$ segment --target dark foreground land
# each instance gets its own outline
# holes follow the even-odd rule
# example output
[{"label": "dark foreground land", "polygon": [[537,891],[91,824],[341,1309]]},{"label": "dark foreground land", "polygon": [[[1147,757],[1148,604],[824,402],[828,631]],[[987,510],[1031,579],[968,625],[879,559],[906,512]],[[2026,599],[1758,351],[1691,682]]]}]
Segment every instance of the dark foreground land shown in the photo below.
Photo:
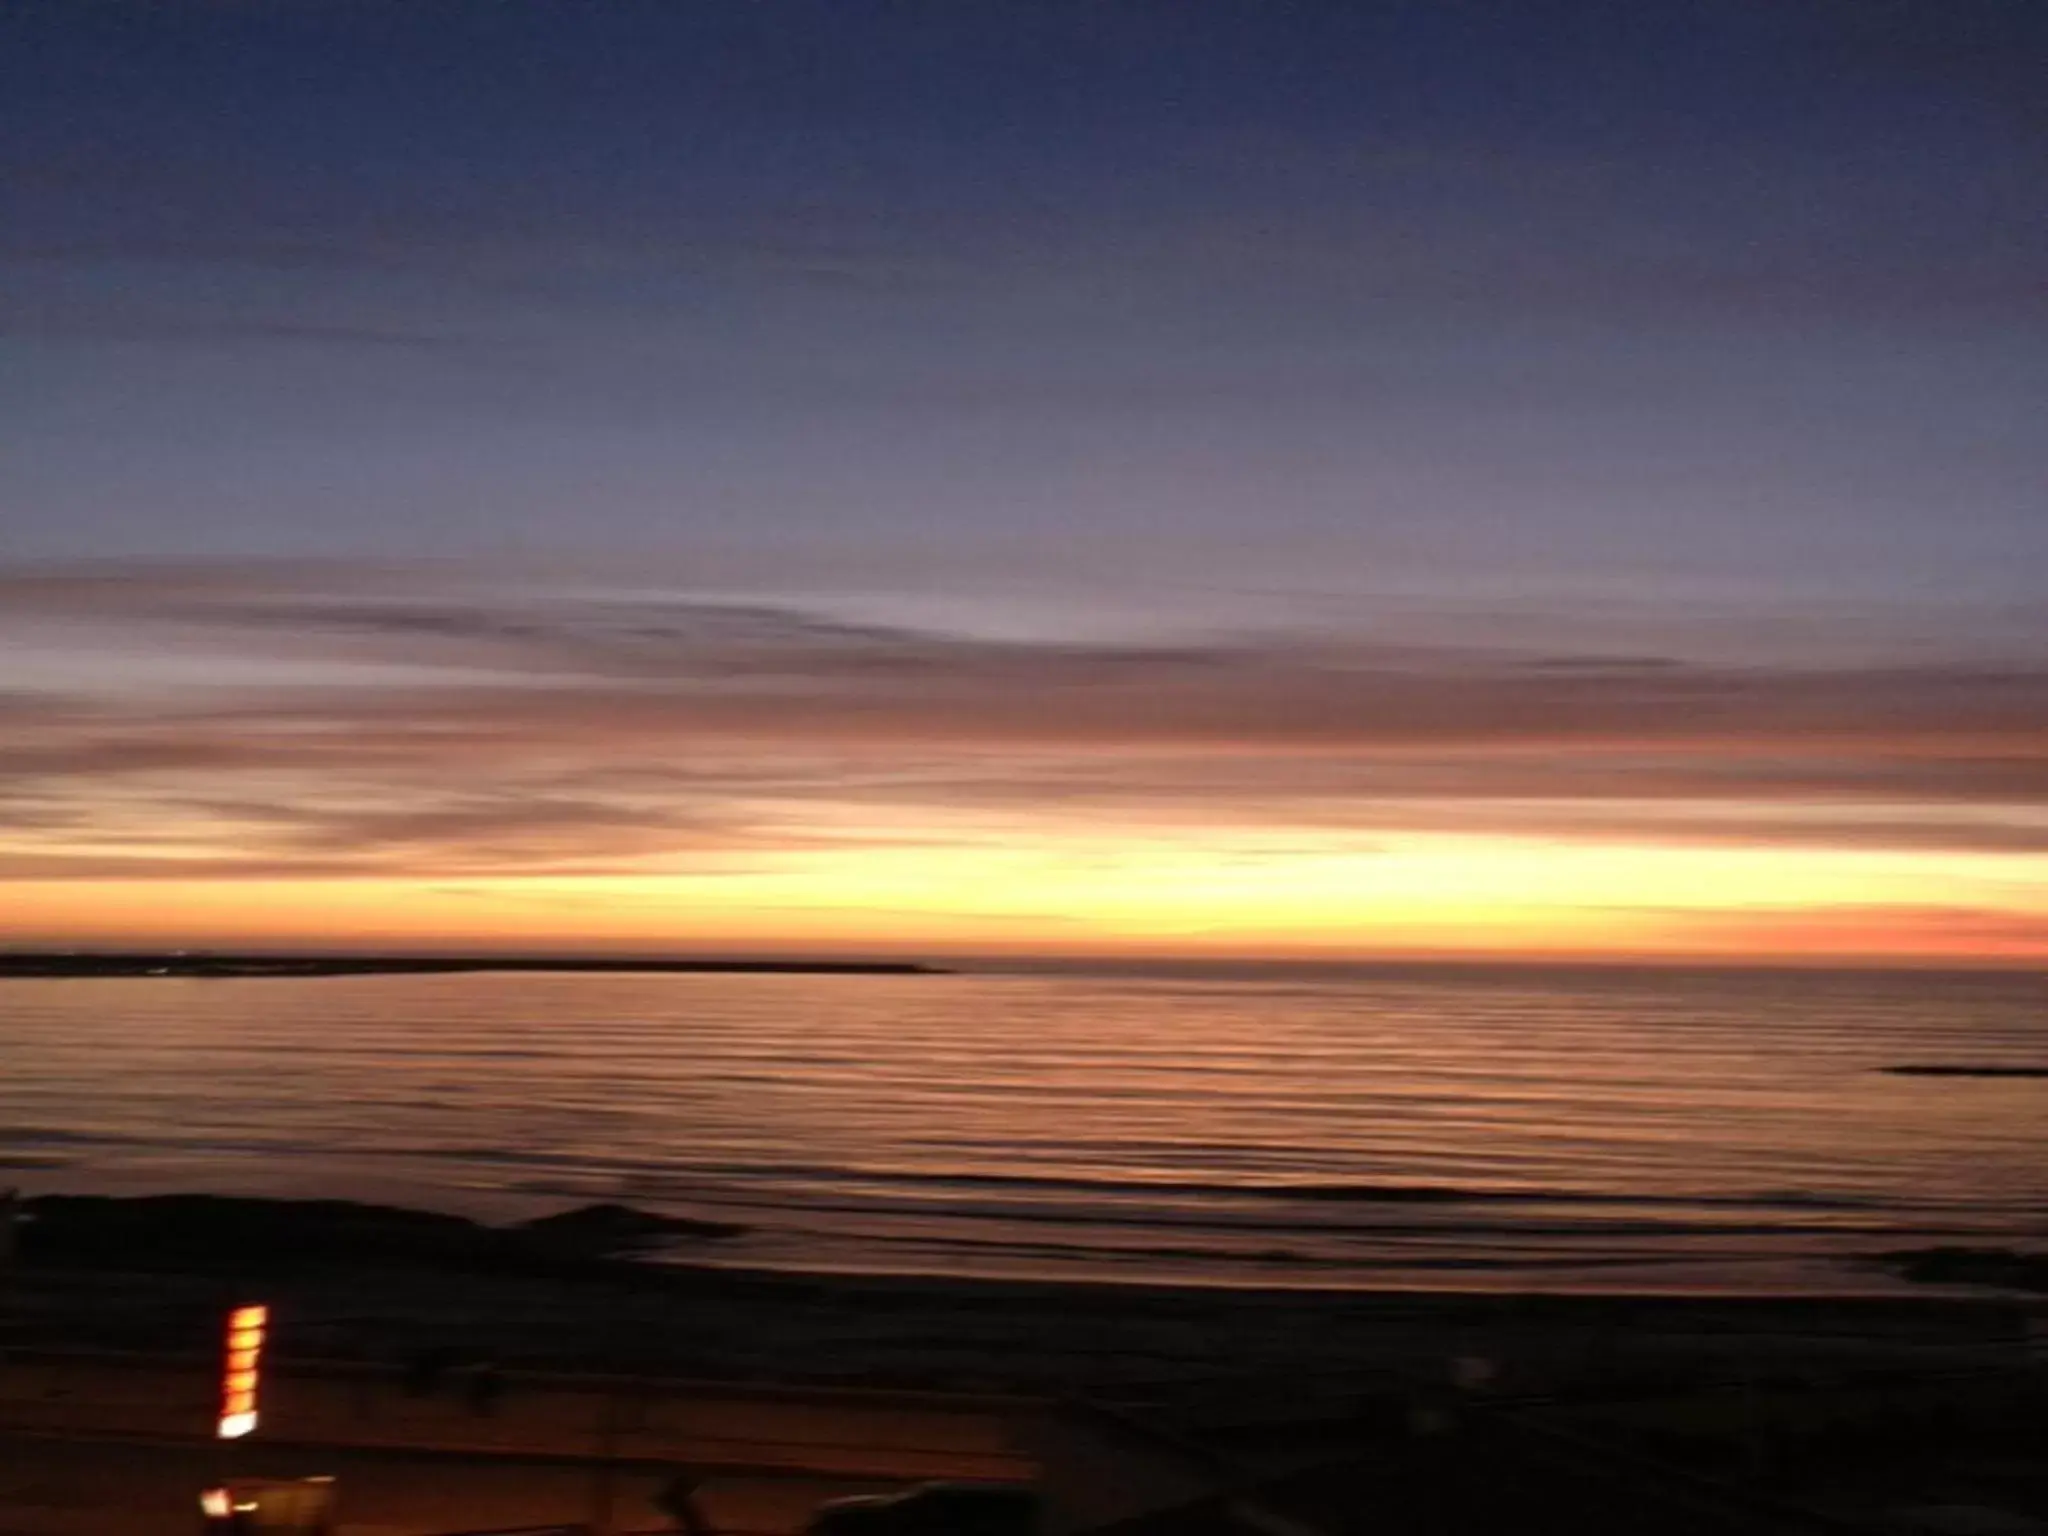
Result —
[{"label": "dark foreground land", "polygon": [[343,1201],[172,1195],[126,1198],[51,1194],[15,1202],[12,1269],[0,1269],[0,1297],[13,1332],[104,1348],[154,1350],[207,1342],[213,1308],[235,1298],[280,1300],[292,1322],[280,1342],[324,1358],[394,1358],[416,1349],[450,1349],[547,1368],[657,1369],[699,1377],[1025,1392],[1226,1373],[1323,1372],[1348,1353],[1420,1363],[1439,1376],[1446,1360],[1475,1352],[1517,1360],[1526,1385],[1553,1387],[1593,1362],[1601,1373],[1644,1365],[1646,1339],[1683,1335],[1714,1355],[1724,1341],[1781,1354],[2005,1348],[2040,1326],[2048,1305],[2021,1292],[2048,1281],[2042,1256],[1941,1249],[1870,1255],[1869,1262],[1926,1283],[1921,1295],[1842,1297],[1585,1296],[1232,1289],[1168,1284],[1101,1284],[757,1271],[721,1264],[721,1244],[744,1227],[602,1203],[501,1227],[440,1213]]},{"label": "dark foreground land", "polygon": [[67,977],[304,977],[397,974],[450,974],[484,972],[642,974],[738,973],[743,974],[908,975],[942,973],[939,968],[918,962],[611,958],[557,958],[514,956],[467,956],[445,957],[126,952],[122,953],[0,953],[0,977],[62,978]]},{"label": "dark foreground land", "polygon": [[[45,1501],[91,1489],[94,1447],[204,1436],[223,1309],[256,1299],[272,1305],[275,1383],[260,1440],[359,1483],[363,1533],[442,1531],[530,1518],[578,1519],[599,1498],[633,1529],[665,1467],[688,1464],[707,1474],[712,1513],[746,1531],[793,1530],[803,1500],[878,1482],[1036,1476],[1084,1515],[1057,1529],[1228,1533],[1285,1528],[1341,1536],[1367,1527],[1399,1536],[1527,1529],[1699,1532],[1931,1531],[1910,1512],[1969,1505],[2022,1519],[2048,1518],[2048,1312],[2039,1301],[1949,1285],[1895,1298],[1595,1297],[1264,1291],[753,1272],[716,1267],[722,1228],[603,1205],[506,1228],[379,1206],[178,1196],[125,1200],[48,1196],[19,1203],[17,1264],[0,1272],[0,1436],[29,1435],[81,1462],[66,1482],[55,1461],[23,1462]],[[415,1485],[448,1493],[447,1515],[398,1518]],[[762,1479],[793,1478],[785,1509],[742,1507]],[[1252,1497],[1279,1525],[1204,1520]],[[409,1484],[380,1456],[444,1457]],[[0,1520],[0,1530],[71,1536],[52,1506],[51,1524]],[[1444,1499],[1486,1498],[1451,1520]]]}]

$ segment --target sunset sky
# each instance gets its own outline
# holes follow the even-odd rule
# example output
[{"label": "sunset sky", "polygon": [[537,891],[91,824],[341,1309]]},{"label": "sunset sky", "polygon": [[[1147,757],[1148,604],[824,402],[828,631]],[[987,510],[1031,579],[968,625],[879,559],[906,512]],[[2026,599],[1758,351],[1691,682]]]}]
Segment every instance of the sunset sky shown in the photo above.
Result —
[{"label": "sunset sky", "polygon": [[816,953],[1534,954],[2048,960],[2048,7],[2035,0],[1239,0],[764,0],[19,2],[0,27],[0,946],[151,944]]}]

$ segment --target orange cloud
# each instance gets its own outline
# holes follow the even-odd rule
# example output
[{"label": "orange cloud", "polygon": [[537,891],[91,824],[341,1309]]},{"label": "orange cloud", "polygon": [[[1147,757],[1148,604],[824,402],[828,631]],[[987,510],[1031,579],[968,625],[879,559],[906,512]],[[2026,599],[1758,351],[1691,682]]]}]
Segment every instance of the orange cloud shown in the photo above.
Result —
[{"label": "orange cloud", "polygon": [[237,932],[637,943],[680,931],[730,942],[954,943],[1391,950],[1440,948],[2027,954],[2048,880],[2048,666],[1972,663],[1818,667],[1470,650],[1311,634],[1131,644],[998,640],[841,620],[786,608],[540,594],[379,590],[366,576],[323,588],[316,570],[0,575],[15,635],[40,646],[64,684],[0,697],[0,881],[9,883],[9,936],[142,932],[169,901],[214,938]]}]

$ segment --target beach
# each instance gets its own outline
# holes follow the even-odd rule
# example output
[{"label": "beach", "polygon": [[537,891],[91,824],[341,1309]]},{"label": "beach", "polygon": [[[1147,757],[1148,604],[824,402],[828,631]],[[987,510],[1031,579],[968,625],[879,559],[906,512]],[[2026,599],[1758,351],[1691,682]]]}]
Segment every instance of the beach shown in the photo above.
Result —
[{"label": "beach", "polygon": [[1410,1381],[1443,1380],[1459,1357],[1486,1357],[1491,1381],[1503,1390],[1558,1391],[1586,1382],[1850,1360],[1871,1364],[1998,1359],[2024,1347],[2029,1321],[2048,1310],[2042,1298],[1968,1287],[1929,1287],[1909,1296],[1720,1296],[1324,1290],[760,1272],[578,1256],[497,1272],[487,1263],[445,1265],[386,1260],[237,1264],[231,1257],[147,1268],[104,1253],[88,1263],[30,1264],[14,1273],[9,1327],[16,1343],[175,1354],[208,1351],[220,1310],[237,1300],[266,1299],[277,1310],[277,1349],[291,1358],[399,1369],[426,1352],[526,1369],[723,1380],[1035,1394],[1118,1393],[1172,1382],[1381,1372]]},{"label": "beach", "polygon": [[[1810,1453],[1816,1422],[1887,1435],[1900,1417],[1945,1459],[1978,1443],[1967,1426],[2037,1380],[2048,1302],[1941,1288],[1906,1296],[1521,1295],[1350,1291],[754,1272],[526,1247],[297,1256],[158,1244],[70,1259],[32,1249],[7,1276],[0,1321],[0,1440],[52,1448],[42,1481],[75,1500],[118,1485],[137,1532],[175,1531],[177,1480],[206,1474],[222,1321],[228,1307],[260,1300],[272,1309],[261,1428],[236,1464],[287,1476],[338,1472],[357,1494],[346,1530],[383,1536],[476,1527],[491,1509],[625,1530],[664,1529],[650,1499],[679,1465],[700,1479],[721,1531],[795,1532],[819,1500],[934,1480],[1032,1484],[1048,1499],[1048,1531],[1081,1530],[1360,1457],[1395,1455],[1421,1425],[1498,1424],[1514,1435],[1591,1437],[1600,1470],[1585,1497],[1639,1511],[1643,1492],[1609,1484],[1648,1449],[1659,1488],[1690,1458],[1741,1477],[1758,1439],[1800,1445],[1768,1469],[1785,1487],[1826,1504],[1866,1497],[1871,1452],[1852,1441],[1848,1477]],[[46,1536],[98,1528],[57,1510],[17,1527]],[[1920,1400],[1932,1391],[1944,1433],[1930,1440]],[[112,1483],[89,1472],[97,1457],[123,1469]],[[1956,1477],[1940,1459],[1920,1483]],[[155,1483],[128,1469],[163,1462]]]}]

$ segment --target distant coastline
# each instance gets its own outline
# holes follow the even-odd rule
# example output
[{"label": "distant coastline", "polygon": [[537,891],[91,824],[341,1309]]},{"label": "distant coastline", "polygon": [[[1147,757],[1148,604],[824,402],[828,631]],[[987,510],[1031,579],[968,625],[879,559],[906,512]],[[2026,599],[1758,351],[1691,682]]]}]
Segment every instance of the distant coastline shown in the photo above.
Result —
[{"label": "distant coastline", "polygon": [[642,974],[735,973],[857,975],[946,974],[941,968],[919,962],[883,961],[593,958],[555,958],[512,956],[459,956],[447,957],[256,954],[181,951],[100,953],[0,953],[0,978],[126,978],[130,977],[281,978],[400,974],[453,974],[487,972]]}]

